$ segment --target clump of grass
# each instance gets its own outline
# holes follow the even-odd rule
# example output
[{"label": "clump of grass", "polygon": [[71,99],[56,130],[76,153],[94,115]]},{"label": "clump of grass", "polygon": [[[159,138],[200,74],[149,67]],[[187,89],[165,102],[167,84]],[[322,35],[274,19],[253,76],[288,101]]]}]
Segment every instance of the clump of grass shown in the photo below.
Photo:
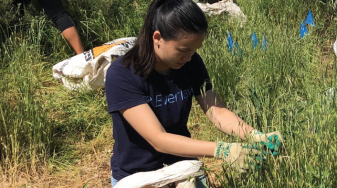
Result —
[{"label": "clump of grass", "polygon": [[[39,44],[41,37],[40,29],[44,26],[44,21],[40,20],[31,23],[30,32],[25,36],[14,29],[13,34],[2,46],[1,50],[4,54],[1,72],[2,76],[0,87],[0,93],[1,97],[0,104],[0,138],[1,142],[0,147],[0,151],[1,165],[6,169],[13,167],[21,166],[28,161],[32,162],[30,167],[35,167],[35,163],[45,160],[49,156],[53,141],[53,125],[49,124],[46,112],[44,110],[44,102],[41,97],[44,93],[40,90],[41,86],[40,79],[45,77],[41,71],[45,68],[45,64],[39,62],[41,58]],[[23,169],[29,167],[23,165]],[[26,169],[28,171],[35,169]]]}]

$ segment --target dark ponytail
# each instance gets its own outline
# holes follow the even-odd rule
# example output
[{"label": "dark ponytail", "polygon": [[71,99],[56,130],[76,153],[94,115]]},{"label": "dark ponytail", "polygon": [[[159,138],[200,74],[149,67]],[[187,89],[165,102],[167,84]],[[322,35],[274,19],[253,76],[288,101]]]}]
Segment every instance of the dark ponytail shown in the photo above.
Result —
[{"label": "dark ponytail", "polygon": [[122,59],[123,64],[127,67],[129,67],[131,62],[135,69],[135,73],[140,75],[145,78],[152,72],[156,58],[153,47],[153,41],[152,37],[155,31],[158,30],[165,41],[178,39],[179,35],[183,32],[187,33],[196,34],[206,33],[208,26],[205,15],[196,3],[191,0],[153,0],[149,8],[142,28],[134,47],[127,52]]}]

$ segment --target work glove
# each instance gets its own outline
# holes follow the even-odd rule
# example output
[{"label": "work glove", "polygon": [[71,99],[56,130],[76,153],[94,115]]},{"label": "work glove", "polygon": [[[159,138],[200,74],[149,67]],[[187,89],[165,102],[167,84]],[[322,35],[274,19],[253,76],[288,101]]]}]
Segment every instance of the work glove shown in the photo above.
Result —
[{"label": "work glove", "polygon": [[247,146],[240,143],[227,143],[222,141],[218,141],[216,144],[216,148],[214,152],[214,157],[217,159],[222,159],[226,162],[230,164],[231,167],[235,169],[239,172],[243,173],[248,171],[250,166],[255,166],[258,170],[260,167],[262,162],[265,158],[262,153],[262,152],[258,150],[251,146]]},{"label": "work glove", "polygon": [[253,129],[249,134],[249,142],[252,143],[258,143],[253,145],[256,147],[254,148],[261,149],[263,148],[261,147],[268,148],[270,154],[274,155],[272,156],[277,156],[282,148],[283,140],[281,133],[278,131],[273,132],[265,134],[255,129]]}]

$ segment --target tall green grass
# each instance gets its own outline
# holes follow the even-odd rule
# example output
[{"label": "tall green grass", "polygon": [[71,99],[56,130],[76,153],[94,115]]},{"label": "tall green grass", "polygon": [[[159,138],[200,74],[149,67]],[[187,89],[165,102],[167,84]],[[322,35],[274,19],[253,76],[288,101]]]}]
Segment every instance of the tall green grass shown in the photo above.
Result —
[{"label": "tall green grass", "polygon": [[1,98],[0,103],[0,151],[1,165],[6,169],[13,167],[21,166],[26,169],[25,163],[29,162],[33,167],[35,162],[39,162],[39,156],[44,156],[40,159],[46,159],[45,157],[49,156],[50,150],[52,146],[53,125],[49,123],[47,114],[44,110],[45,103],[42,99],[43,92],[41,89],[41,79],[46,78],[42,70],[46,67],[46,64],[39,62],[41,58],[40,42],[41,38],[41,29],[45,24],[45,19],[37,20],[30,22],[28,33],[19,33],[16,27],[13,30],[13,35],[8,38],[6,42],[2,44],[1,51],[4,56],[2,58],[2,63],[0,87],[0,94]]},{"label": "tall green grass", "polygon": [[[247,175],[235,176],[225,168],[222,175],[217,174],[222,187],[332,187],[336,184],[336,175],[337,169],[334,163],[337,157],[336,148],[336,125],[337,121],[336,104],[336,95],[326,91],[336,87],[336,63],[333,53],[324,56],[324,45],[335,39],[336,30],[329,30],[329,27],[335,27],[336,21],[331,20],[336,14],[332,9],[332,2],[304,1],[283,1],[239,1],[247,17],[247,23],[241,28],[238,23],[221,22],[223,17],[213,18],[209,36],[205,42],[205,47],[199,51],[207,66],[216,90],[227,104],[229,109],[234,111],[247,122],[254,127],[264,132],[270,132],[278,130],[283,134],[285,141],[285,149],[279,157],[274,158],[269,156],[262,170],[252,170]],[[304,20],[309,9],[313,10],[317,26],[314,28],[309,26],[309,35],[302,39],[299,38],[299,28],[302,19]],[[229,30],[233,38],[240,46],[244,52],[241,57],[236,50],[235,57],[227,48],[227,34]],[[217,137],[237,141],[217,133],[210,136],[200,134],[199,137],[215,139]],[[268,50],[263,52],[261,45],[263,34],[268,39]],[[255,31],[259,42],[257,48],[253,48],[251,36]],[[331,61],[323,62],[327,58]]]},{"label": "tall green grass", "polygon": [[[11,4],[10,0],[0,1],[1,16],[0,21],[0,78],[0,169],[10,174],[18,170],[28,173],[34,173],[49,163],[55,163],[52,169],[60,169],[61,164],[69,164],[80,157],[74,146],[78,143],[94,139],[99,135],[104,127],[111,126],[111,117],[106,111],[106,102],[103,90],[88,92],[76,92],[68,91],[52,77],[51,67],[58,62],[75,55],[73,51],[53,24],[47,17],[38,3],[34,1],[25,7],[25,13],[24,17],[19,17],[15,8]],[[117,38],[131,36],[135,36],[142,24],[147,2],[119,1],[102,1],[98,3],[94,1],[62,1],[68,12],[74,21],[86,50]]]},{"label": "tall green grass", "polygon": [[[282,0],[270,0],[242,1],[238,0],[239,5],[248,19],[242,27],[238,22],[231,22],[228,15],[224,15],[208,17],[210,29],[202,48],[198,52],[204,60],[216,90],[229,109],[235,112],[253,127],[265,132],[280,130],[285,140],[285,149],[278,158],[269,157],[261,170],[253,170],[245,175],[234,175],[226,168],[221,172],[216,171],[217,175],[218,187],[333,187],[336,183],[336,126],[337,121],[336,94],[327,92],[331,88],[336,88],[336,68],[337,63],[329,45],[335,40],[337,33],[336,14],[332,7],[332,1]],[[41,11],[41,7],[32,4],[27,7],[26,15],[22,18],[15,17],[15,10],[7,14],[11,1],[2,1],[0,5],[1,14],[0,23],[0,66],[0,167],[4,171],[16,168],[33,174],[42,165],[53,163],[59,167],[68,164],[80,157],[76,152],[76,143],[89,141],[97,137],[104,126],[111,126],[111,118],[106,111],[106,103],[103,89],[89,92],[78,92],[68,91],[53,79],[51,72],[52,65],[75,54],[58,31]],[[86,50],[117,38],[137,35],[143,22],[150,0],[114,1],[67,0],[63,1],[79,32]],[[231,138],[215,130],[201,113],[193,108],[189,125],[195,138],[206,140],[224,139],[228,141],[237,141],[237,138]],[[308,9],[315,15],[316,28],[308,27],[309,35],[302,39],[299,38],[299,29],[301,21],[305,19]],[[227,44],[227,31],[232,33],[233,40],[238,43],[244,53],[240,56],[236,50],[235,56],[229,52]],[[259,41],[257,48],[253,48],[250,36],[255,31]],[[268,41],[268,51],[261,50],[261,41],[263,34]]]}]

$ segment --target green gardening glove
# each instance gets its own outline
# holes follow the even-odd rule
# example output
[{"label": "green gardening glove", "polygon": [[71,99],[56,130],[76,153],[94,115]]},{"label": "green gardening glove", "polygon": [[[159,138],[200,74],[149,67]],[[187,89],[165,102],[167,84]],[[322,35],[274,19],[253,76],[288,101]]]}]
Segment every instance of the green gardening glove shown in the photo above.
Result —
[{"label": "green gardening glove", "polygon": [[[255,129],[253,129],[249,134],[249,141],[252,142],[256,143],[260,143],[261,146],[264,147],[268,148],[270,154],[274,155],[272,156],[277,156],[282,148],[283,140],[281,133],[278,131],[273,132],[265,134]],[[258,149],[262,149],[261,147]]]},{"label": "green gardening glove", "polygon": [[237,170],[241,173],[247,172],[248,169],[249,171],[249,166],[256,165],[256,163],[260,163],[256,166],[259,170],[261,161],[261,164],[264,157],[260,151],[254,148],[250,147],[248,147],[240,143],[227,143],[222,141],[218,141],[214,153],[214,157],[217,159],[222,159],[226,162],[230,164],[230,166]]}]

